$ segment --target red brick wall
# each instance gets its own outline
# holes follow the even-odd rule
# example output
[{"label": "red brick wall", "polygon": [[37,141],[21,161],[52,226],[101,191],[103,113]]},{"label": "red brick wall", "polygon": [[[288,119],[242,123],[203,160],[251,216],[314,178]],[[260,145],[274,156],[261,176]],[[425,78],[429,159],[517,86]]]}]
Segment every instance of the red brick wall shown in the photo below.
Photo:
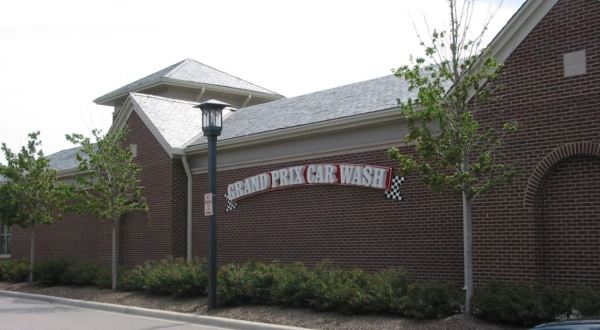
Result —
[{"label": "red brick wall", "polygon": [[[111,257],[110,242],[111,242],[110,225],[95,221],[90,217],[85,217],[69,214],[63,220],[52,225],[43,225],[36,227],[36,260],[40,260],[56,258],[70,258],[96,262],[109,265]],[[29,229],[22,229],[19,227],[13,227],[12,249],[12,253],[11,257],[15,259],[28,259],[30,251]]]},{"label": "red brick wall", "polygon": [[[184,237],[182,225],[185,220],[185,194],[185,175],[181,166],[181,161],[171,159],[134,111],[126,123],[129,130],[126,144],[136,143],[138,147],[136,161],[142,165],[141,179],[150,210],[148,213],[138,212],[128,215],[120,227],[119,259],[121,263],[131,266],[149,260],[161,259],[171,256],[183,256]],[[50,258],[67,257],[100,262],[108,265],[110,263],[111,243],[110,224],[97,222],[92,216],[81,216],[70,214],[63,221],[50,225],[39,226],[36,231],[37,256],[38,260]],[[13,258],[29,258],[29,231],[13,228]]]},{"label": "red brick wall", "polygon": [[187,178],[181,159],[175,159],[170,162],[172,162],[172,178],[173,186],[171,196],[172,196],[171,205],[171,216],[170,220],[172,229],[171,238],[171,255],[175,257],[186,257],[187,225],[187,212]]},{"label": "red brick wall", "polygon": [[137,144],[137,155],[136,160],[142,167],[141,177],[145,196],[149,206],[149,212],[128,215],[123,225],[124,248],[122,252],[125,264],[134,265],[150,260],[162,259],[171,256],[183,256],[183,252],[179,246],[184,243],[184,236],[181,236],[181,225],[185,219],[185,195],[182,199],[181,192],[185,193],[184,177],[181,160],[171,159],[163,148],[144,124],[137,114],[133,112],[127,123],[129,129],[128,142]]},{"label": "red brick wall", "polygon": [[[486,125],[498,124],[511,120],[518,120],[520,130],[508,138],[506,147],[500,150],[501,159],[516,166],[517,174],[512,184],[504,187],[477,201],[474,208],[475,266],[476,281],[492,278],[523,280],[543,277],[541,263],[542,258],[541,241],[543,236],[544,220],[536,216],[536,205],[524,203],[527,183],[538,164],[555,149],[565,145],[581,142],[600,143],[600,2],[591,0],[562,0],[557,4],[506,61],[504,71],[498,82],[501,88],[488,103],[479,110],[479,119]],[[563,53],[586,49],[587,59],[587,74],[568,78],[563,76]],[[579,280],[578,275],[573,274],[572,280]],[[600,214],[596,213],[595,217],[600,220]],[[571,219],[564,218],[565,223]],[[583,242],[575,249],[583,246]]]},{"label": "red brick wall", "polygon": [[[476,201],[474,207],[474,258],[476,282],[480,283],[493,278],[518,281],[526,281],[544,278],[548,247],[542,242],[552,233],[545,233],[546,223],[559,222],[577,227],[578,221],[600,220],[599,210],[590,208],[584,219],[577,219],[560,212],[547,219],[539,218],[539,205],[525,203],[526,186],[536,167],[551,151],[564,145],[579,142],[600,143],[600,2],[589,0],[564,0],[559,2],[506,61],[503,73],[496,84],[502,87],[494,95],[492,100],[478,109],[477,116],[485,126],[497,126],[509,120],[518,120],[520,130],[508,138],[506,146],[499,151],[501,161],[515,165],[517,174],[513,182]],[[453,194],[434,194],[421,184],[417,176],[408,176],[403,188],[405,200],[399,203],[386,200],[380,192],[347,187],[308,187],[294,188],[258,195],[241,202],[238,210],[224,213],[224,197],[226,184],[259,173],[292,164],[286,163],[219,172],[218,249],[221,263],[246,261],[247,259],[315,262],[328,257],[339,265],[363,267],[372,270],[392,266],[405,266],[417,278],[462,281],[462,226],[460,196]],[[206,190],[206,175],[196,175],[194,182],[194,254],[206,256],[207,219],[202,216],[201,196]],[[382,150],[364,153],[297,162],[293,164],[331,161],[393,165]],[[582,49],[587,51],[587,74],[568,78],[563,77],[563,54]],[[590,270],[591,265],[572,272],[562,272],[560,281],[597,282],[597,275]],[[588,248],[585,240],[565,239],[566,256]],[[540,196],[547,194],[551,200],[551,191],[539,191]],[[557,260],[552,267],[559,267]]]},{"label": "red brick wall", "polygon": [[[400,202],[385,198],[383,191],[370,189],[341,186],[310,186],[290,188],[261,194],[242,200],[238,209],[228,213],[224,212],[226,185],[252,175],[287,166],[323,162],[343,162],[395,166],[387,157],[386,149],[361,153],[219,172],[218,177],[218,254],[220,263],[241,262],[252,260],[291,262],[298,261],[313,264],[327,258],[339,265],[374,270],[396,266],[405,266],[417,278],[460,280],[461,275],[462,257],[461,201],[458,195],[433,193],[421,184],[417,176],[408,175],[402,189],[404,200]],[[203,216],[202,196],[207,190],[206,175],[195,175],[194,180],[194,255],[206,256],[207,218]]]},{"label": "red brick wall", "polygon": [[588,156],[574,156],[559,163],[548,176],[545,182],[540,195],[540,214],[542,234],[541,245],[542,269],[544,279],[557,283],[571,283],[575,277],[579,283],[600,285],[600,272],[599,268],[600,250],[600,157]]}]

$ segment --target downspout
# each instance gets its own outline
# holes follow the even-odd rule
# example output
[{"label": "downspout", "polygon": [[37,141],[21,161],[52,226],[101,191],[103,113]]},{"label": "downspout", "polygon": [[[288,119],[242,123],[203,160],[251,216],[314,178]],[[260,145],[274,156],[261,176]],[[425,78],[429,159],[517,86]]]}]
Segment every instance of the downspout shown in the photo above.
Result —
[{"label": "downspout", "polygon": [[186,258],[188,262],[192,262],[192,187],[193,185],[192,180],[192,176],[186,155],[182,155],[182,160],[183,166],[186,174],[187,180],[187,208],[186,206],[187,214],[187,251]]},{"label": "downspout", "polygon": [[240,108],[242,108],[246,107],[249,102],[252,98],[252,94],[250,92],[247,97],[243,103]]},{"label": "downspout", "polygon": [[205,93],[205,86],[202,86],[201,90],[198,95],[197,95],[195,99],[196,101],[200,101],[203,96]]}]

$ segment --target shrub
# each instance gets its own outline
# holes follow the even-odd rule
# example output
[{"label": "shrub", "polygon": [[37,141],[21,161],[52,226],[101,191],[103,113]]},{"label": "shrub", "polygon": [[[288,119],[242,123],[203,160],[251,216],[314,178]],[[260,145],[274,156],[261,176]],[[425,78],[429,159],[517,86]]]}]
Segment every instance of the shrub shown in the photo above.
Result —
[{"label": "shrub", "polygon": [[61,284],[61,280],[66,270],[69,265],[69,261],[62,259],[57,259],[53,260],[47,260],[39,262],[34,266],[33,270],[34,280],[48,286],[57,285]]},{"label": "shrub", "polygon": [[28,261],[24,260],[4,260],[0,262],[0,281],[21,282],[27,281],[29,274],[29,265]]},{"label": "shrub", "polygon": [[580,286],[573,289],[569,291],[570,294],[571,310],[577,312],[581,316],[589,317],[596,316],[600,316],[600,291],[597,289],[593,289],[588,287]]},{"label": "shrub", "polygon": [[252,261],[242,265],[227,265],[220,268],[218,276],[219,283],[218,290],[219,304],[223,306],[236,306],[246,304],[274,304],[294,306],[311,306],[320,310],[333,310],[347,314],[369,312],[393,313],[422,318],[440,317],[460,311],[460,292],[447,285],[439,283],[416,284],[409,287],[408,275],[404,269],[393,269],[371,274],[361,270],[336,267],[326,260],[313,268],[308,268],[301,264],[281,265],[277,263],[267,264]]},{"label": "shrub", "polygon": [[299,264],[291,266],[283,266],[277,263],[267,264],[255,261],[251,261],[241,265],[229,265],[221,268],[219,272],[219,285],[218,289],[219,302],[226,306],[234,306],[248,303],[253,304],[269,304],[273,303],[294,305],[298,306],[305,292],[298,291],[297,283],[292,283],[295,279],[299,280],[304,268]]},{"label": "shrub", "polygon": [[14,261],[12,260],[0,260],[0,281],[8,281],[8,274],[9,272],[14,266],[13,267]]},{"label": "shrub", "polygon": [[51,286],[54,285],[76,285],[80,286],[91,285],[97,285],[101,287],[106,287],[106,279],[108,276],[108,286],[110,286],[110,275],[105,267],[89,262],[73,260],[59,259],[45,260],[38,263],[34,266],[34,279],[43,285]]},{"label": "shrub", "polygon": [[148,265],[146,269],[142,268],[143,274],[134,275],[134,280],[139,283],[140,279],[135,277],[140,275],[145,276],[143,283],[143,287],[145,291],[156,294],[170,294],[178,296],[196,296],[205,294],[207,285],[207,278],[206,263],[196,262],[188,263],[184,260],[179,258],[161,261]]},{"label": "shrub", "polygon": [[217,294],[220,304],[224,306],[237,306],[245,304],[249,302],[250,298],[246,290],[249,286],[247,282],[249,282],[248,269],[245,265],[240,265],[230,264],[232,265],[227,265],[220,268],[218,274],[218,280],[219,284],[217,287]]},{"label": "shrub", "polygon": [[532,285],[532,290],[533,298],[536,302],[535,306],[537,315],[531,316],[533,322],[537,319],[545,321],[553,320],[558,318],[565,319],[569,317],[572,313],[572,307],[573,305],[571,295],[566,288],[545,286],[540,284]]},{"label": "shrub", "polygon": [[312,272],[305,267],[301,262],[289,265],[282,265],[274,269],[274,284],[271,290],[271,299],[275,302],[283,305],[292,306],[307,306],[314,297],[310,284],[311,276]]},{"label": "shrub", "polygon": [[475,290],[473,299],[474,307],[474,313],[484,319],[494,322],[505,322],[519,324],[526,324],[531,325],[543,321],[538,317],[532,318],[531,315],[538,314],[541,309],[540,302],[537,301],[531,286],[520,284],[513,284],[493,281],[486,285]]},{"label": "shrub", "polygon": [[145,282],[147,275],[152,267],[150,263],[145,263],[147,264],[137,266],[132,269],[120,272],[118,273],[120,274],[118,283],[119,289],[130,291],[144,291],[146,286]]},{"label": "shrub", "polygon": [[29,276],[29,262],[27,261],[19,261],[14,263],[14,265],[8,274],[8,280],[12,282],[23,282],[28,280]]},{"label": "shrub", "polygon": [[99,265],[92,263],[80,261],[74,261],[68,262],[64,271],[60,277],[60,284],[65,285],[76,285],[80,286],[91,285],[95,285],[97,281],[101,268]]},{"label": "shrub", "polygon": [[575,291],[564,288],[540,285],[534,285],[518,283],[510,283],[493,281],[475,291],[474,299],[475,313],[482,318],[494,322],[500,322],[529,325],[570,317],[577,302],[581,302],[587,312],[587,306],[595,305],[589,302],[586,297],[596,298],[580,291]]},{"label": "shrub", "polygon": [[[112,284],[112,279],[111,270],[107,267],[99,267],[98,271],[94,280],[93,284],[99,287],[100,288],[111,288]],[[124,272],[125,271],[119,271],[120,274]]]},{"label": "shrub", "polygon": [[371,281],[371,288],[372,302],[370,306],[370,311],[375,312],[386,312],[396,314],[403,314],[402,297],[407,295],[409,282],[408,275],[405,269],[401,268],[397,268],[395,269],[386,270],[373,274]]},{"label": "shrub", "polygon": [[334,267],[328,262],[322,262],[314,268],[309,284],[313,292],[310,304],[320,310],[335,310],[346,314],[364,312],[372,301],[372,296],[369,291],[369,275],[365,272],[361,270],[355,269],[350,270]]},{"label": "shrub", "polygon": [[276,274],[280,273],[286,269],[282,267],[277,263],[268,264],[251,261],[245,265],[248,278],[244,292],[249,298],[249,302],[252,304],[268,304],[273,303],[272,292],[277,276]]},{"label": "shrub", "polygon": [[461,292],[450,285],[438,282],[424,282],[422,283],[414,283],[409,286],[406,296],[400,298],[400,308],[405,316],[421,319],[437,318],[454,314],[460,312],[461,308]]},{"label": "shrub", "polygon": [[0,262],[0,281],[8,281],[8,273],[9,269],[12,269],[14,261],[10,260],[3,260],[1,261]]}]

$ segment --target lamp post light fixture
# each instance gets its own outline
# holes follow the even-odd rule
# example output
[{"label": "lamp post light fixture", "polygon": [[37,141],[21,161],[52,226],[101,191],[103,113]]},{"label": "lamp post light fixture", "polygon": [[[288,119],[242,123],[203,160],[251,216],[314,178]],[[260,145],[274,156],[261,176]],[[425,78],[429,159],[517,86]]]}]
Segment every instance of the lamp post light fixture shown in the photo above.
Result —
[{"label": "lamp post light fixture", "polygon": [[216,208],[216,147],[217,137],[221,134],[222,126],[222,115],[223,109],[231,105],[217,100],[212,99],[194,106],[202,110],[202,127],[204,134],[207,138],[208,146],[208,174],[210,203],[213,202],[208,213],[206,208],[205,213],[210,215],[209,221],[208,256],[208,309],[211,310],[217,307],[216,287],[217,285],[217,253],[216,249],[217,245],[216,228],[216,216],[215,212]]}]

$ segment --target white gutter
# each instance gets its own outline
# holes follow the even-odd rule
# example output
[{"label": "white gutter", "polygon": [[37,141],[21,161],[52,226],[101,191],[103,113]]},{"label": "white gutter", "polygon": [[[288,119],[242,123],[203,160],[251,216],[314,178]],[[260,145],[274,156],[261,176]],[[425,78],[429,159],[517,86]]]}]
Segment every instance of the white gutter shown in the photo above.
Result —
[{"label": "white gutter", "polygon": [[187,219],[187,252],[186,257],[188,262],[192,262],[192,189],[193,185],[192,178],[192,174],[188,163],[187,156],[183,154],[182,161],[186,175],[187,179],[187,205],[186,209],[187,213],[186,217]]},{"label": "white gutter", "polygon": [[204,87],[210,92],[217,92],[233,94],[243,96],[247,96],[247,93],[251,93],[255,96],[269,100],[278,100],[284,98],[284,96],[274,92],[270,93],[244,89],[240,89],[231,87],[216,85],[191,82],[181,81],[176,79],[162,78],[160,80],[144,85],[139,86],[132,90],[125,91],[114,95],[110,95],[112,92],[99,97],[93,100],[94,103],[101,105],[113,105],[112,102],[120,98],[124,97],[131,92],[143,93],[143,91],[154,87],[167,84],[173,86],[186,87],[196,89],[200,89]]}]

